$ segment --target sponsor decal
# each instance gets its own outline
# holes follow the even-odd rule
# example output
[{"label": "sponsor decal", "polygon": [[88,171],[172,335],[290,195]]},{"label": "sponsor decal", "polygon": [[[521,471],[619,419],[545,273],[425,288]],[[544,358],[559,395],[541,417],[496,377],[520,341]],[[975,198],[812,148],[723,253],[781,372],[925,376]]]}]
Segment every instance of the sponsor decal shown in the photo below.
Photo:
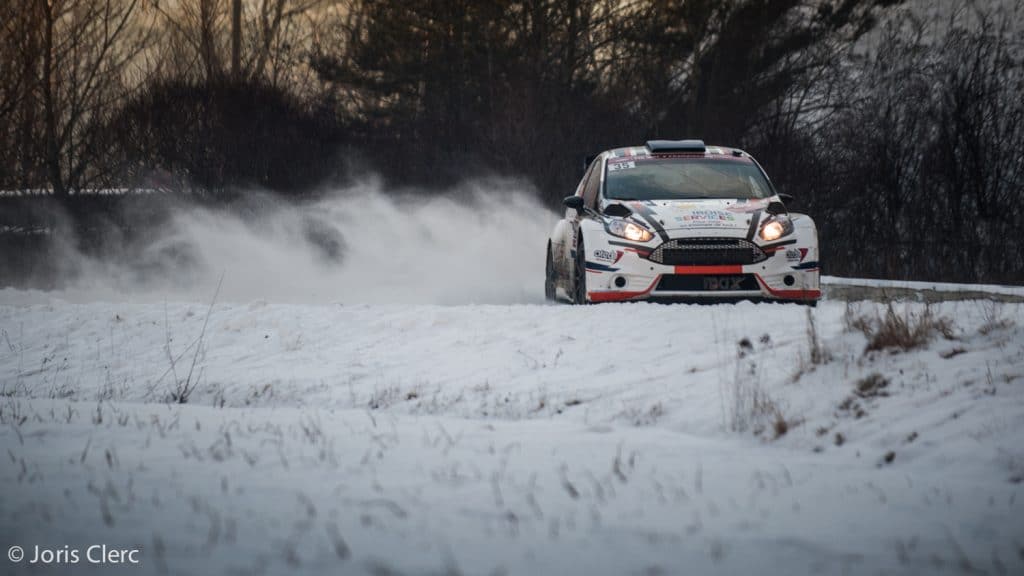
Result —
[{"label": "sponsor decal", "polygon": [[598,249],[593,252],[595,259],[606,261],[617,262],[621,258],[622,252],[613,250]]},{"label": "sponsor decal", "polygon": [[705,276],[703,279],[703,285],[705,290],[714,291],[732,291],[741,290],[741,285],[743,280],[743,276],[723,276],[719,277],[713,276]]},{"label": "sponsor decal", "polygon": [[787,261],[792,262],[799,262],[801,259],[801,251],[792,247],[791,249],[786,250],[785,254]]},{"label": "sponsor decal", "polygon": [[694,210],[681,215],[674,217],[675,222],[683,227],[704,228],[728,228],[732,227],[736,217],[730,212],[719,210]]},{"label": "sponsor decal", "polygon": [[657,216],[649,207],[657,205],[653,201],[647,200],[642,202],[638,201],[632,203],[637,215],[647,221],[657,234],[661,237],[662,241],[668,241],[669,237],[663,226],[664,222],[659,220]]},{"label": "sponsor decal", "polygon": [[713,221],[734,221],[735,219],[734,215],[728,212],[716,210],[694,210],[681,217],[686,221],[700,221],[704,220]]},{"label": "sponsor decal", "polygon": [[733,204],[730,205],[725,209],[731,212],[748,213],[763,209],[767,206],[768,203],[767,199],[755,199],[747,201],[745,200],[740,200]]}]

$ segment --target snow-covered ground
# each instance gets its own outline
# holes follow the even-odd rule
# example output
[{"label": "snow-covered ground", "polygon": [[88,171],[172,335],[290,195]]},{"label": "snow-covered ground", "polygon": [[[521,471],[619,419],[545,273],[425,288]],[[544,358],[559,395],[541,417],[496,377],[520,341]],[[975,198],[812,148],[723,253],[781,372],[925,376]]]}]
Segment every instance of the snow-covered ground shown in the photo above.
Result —
[{"label": "snow-covered ground", "polygon": [[[1024,573],[1024,504],[1016,501],[1024,479],[1024,307],[1019,289],[827,280],[828,299],[815,309],[771,304],[550,306],[542,303],[540,259],[553,216],[513,182],[489,180],[441,197],[384,194],[371,181],[306,205],[278,205],[264,198],[258,211],[223,211],[185,205],[140,245],[112,242],[101,259],[60,244],[51,256],[61,279],[59,292],[0,290],[0,552],[21,545],[26,557],[14,564],[0,556],[0,573],[110,573],[115,566],[89,563],[89,545],[138,550],[124,574],[825,574]],[[844,303],[838,297],[908,293],[956,292],[959,299],[931,305],[932,319],[949,318],[951,340],[937,334],[920,350],[867,352],[863,327],[888,314],[884,304]],[[924,303],[895,304],[898,315],[924,315]],[[29,565],[39,545],[59,564]]]},{"label": "snow-covered ground", "polygon": [[[952,321],[952,340],[938,334],[921,350],[865,352],[866,336],[852,325],[887,314],[884,304],[825,301],[818,308],[748,303],[720,306],[625,304],[578,307],[537,305],[364,305],[203,302],[74,303],[5,291],[0,307],[0,546],[22,545],[28,557],[15,565],[0,557],[0,573],[108,573],[111,565],[90,565],[83,554],[90,544],[139,549],[140,562],[118,572],[166,574],[854,574],[1024,574],[1024,305],[981,301],[946,302],[930,306],[931,315]],[[82,550],[75,566],[29,566],[36,545],[55,550]],[[923,314],[924,304],[895,304],[898,314]],[[186,383],[196,384],[184,405],[170,402]]]}]

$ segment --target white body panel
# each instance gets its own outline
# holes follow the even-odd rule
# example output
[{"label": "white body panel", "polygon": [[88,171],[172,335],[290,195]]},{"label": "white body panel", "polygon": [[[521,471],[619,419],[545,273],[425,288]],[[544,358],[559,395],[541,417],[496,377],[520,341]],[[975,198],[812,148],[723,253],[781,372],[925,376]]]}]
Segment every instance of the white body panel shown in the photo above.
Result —
[{"label": "white body panel", "polygon": [[[765,299],[815,302],[820,296],[817,231],[812,218],[802,214],[787,214],[793,225],[791,232],[769,242],[760,237],[761,225],[773,216],[767,212],[770,203],[782,203],[777,196],[761,199],[714,199],[635,201],[607,201],[601,194],[593,209],[580,212],[568,207],[549,238],[557,299],[573,300],[577,244],[583,238],[586,273],[585,291],[588,302],[671,299]],[[605,224],[615,218],[604,213],[606,207],[619,202],[633,212],[626,219],[652,231],[653,237],[645,242],[632,241],[610,234]],[[739,250],[749,250],[756,255],[751,262],[738,264],[736,259],[714,260],[718,243],[729,243],[732,257]],[[602,180],[602,192],[606,153],[599,158]]]}]

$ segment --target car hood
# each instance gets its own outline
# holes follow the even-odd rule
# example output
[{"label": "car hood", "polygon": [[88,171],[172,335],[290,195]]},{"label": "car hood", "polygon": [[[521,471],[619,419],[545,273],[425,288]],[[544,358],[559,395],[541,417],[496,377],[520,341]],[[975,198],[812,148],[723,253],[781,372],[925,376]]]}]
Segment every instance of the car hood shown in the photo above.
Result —
[{"label": "car hood", "polygon": [[771,199],[696,199],[686,200],[629,201],[623,203],[632,210],[635,218],[656,228],[660,227],[667,231],[698,230],[738,231],[745,234],[750,228],[753,212],[765,209]]}]

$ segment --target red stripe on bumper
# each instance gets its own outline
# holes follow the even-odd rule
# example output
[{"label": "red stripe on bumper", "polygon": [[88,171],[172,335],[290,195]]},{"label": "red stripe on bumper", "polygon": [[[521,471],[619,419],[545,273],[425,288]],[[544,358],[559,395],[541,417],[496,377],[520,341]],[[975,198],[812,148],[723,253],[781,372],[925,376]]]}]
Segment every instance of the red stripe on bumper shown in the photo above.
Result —
[{"label": "red stripe on bumper", "polygon": [[718,265],[716,266],[675,266],[675,274],[686,275],[726,274],[742,274],[742,265]]},{"label": "red stripe on bumper", "polygon": [[624,301],[639,297],[643,297],[651,292],[660,280],[660,276],[655,278],[649,287],[642,291],[613,291],[589,292],[588,296],[591,302],[599,303],[602,302],[609,302]]},{"label": "red stripe on bumper", "polygon": [[794,290],[778,289],[773,289],[762,279],[760,275],[755,274],[755,276],[761,286],[773,296],[778,298],[803,300],[820,299],[821,294],[821,290],[810,290],[798,289]]}]

